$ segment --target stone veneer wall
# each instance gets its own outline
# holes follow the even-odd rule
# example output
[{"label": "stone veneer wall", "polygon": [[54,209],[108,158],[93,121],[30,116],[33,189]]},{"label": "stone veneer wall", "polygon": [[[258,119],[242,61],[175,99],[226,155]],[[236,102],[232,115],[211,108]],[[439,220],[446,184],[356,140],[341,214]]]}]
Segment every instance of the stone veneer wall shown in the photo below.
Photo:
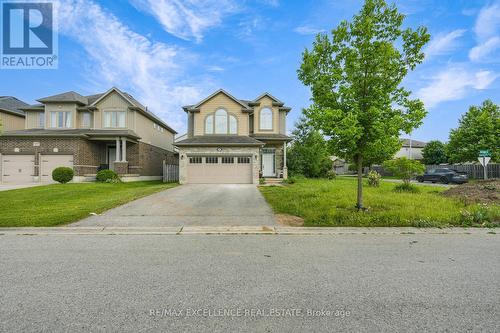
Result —
[{"label": "stone veneer wall", "polygon": [[[38,176],[39,154],[46,155],[56,154],[65,155],[73,155],[75,176],[82,176],[86,174],[95,174],[99,165],[101,164],[101,157],[99,143],[80,138],[76,138],[66,137],[62,138],[48,137],[33,137],[29,138],[21,137],[0,137],[0,153],[5,154],[35,154],[35,175]],[[19,150],[17,153],[16,148]]]},{"label": "stone veneer wall", "polygon": [[[253,171],[253,184],[259,184],[260,158],[260,147],[228,147],[222,146],[220,147],[180,147],[179,152],[180,159],[179,164],[179,182],[183,184],[187,183],[187,172],[188,160],[187,156],[191,154],[202,154],[222,156],[226,155],[245,154],[252,155]],[[217,148],[222,148],[222,151],[218,152]]]}]

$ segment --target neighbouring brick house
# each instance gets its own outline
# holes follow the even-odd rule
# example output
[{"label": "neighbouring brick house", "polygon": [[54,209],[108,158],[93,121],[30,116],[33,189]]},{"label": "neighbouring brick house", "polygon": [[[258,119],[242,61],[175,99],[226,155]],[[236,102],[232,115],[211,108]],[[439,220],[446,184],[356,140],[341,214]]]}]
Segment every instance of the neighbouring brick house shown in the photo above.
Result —
[{"label": "neighbouring brick house", "polygon": [[287,178],[286,155],[286,143],[292,139],[286,135],[286,116],[291,109],[282,102],[268,93],[263,94],[253,100],[244,100],[236,98],[224,90],[220,89],[196,104],[183,107],[187,115],[188,134],[174,143],[179,149],[179,183],[259,183],[259,175],[268,178]]},{"label": "neighbouring brick house", "polygon": [[178,163],[173,147],[175,131],[130,95],[114,87],[105,93],[88,96],[83,96],[74,92],[69,92],[39,99],[40,104],[22,107],[26,117],[24,130],[6,131],[0,137],[0,181],[6,183],[52,182],[51,173],[54,168],[60,166],[69,166],[75,170],[75,181],[92,180],[99,169],[110,169],[116,171],[125,180],[161,179],[162,173],[162,164],[164,160],[172,164]]}]

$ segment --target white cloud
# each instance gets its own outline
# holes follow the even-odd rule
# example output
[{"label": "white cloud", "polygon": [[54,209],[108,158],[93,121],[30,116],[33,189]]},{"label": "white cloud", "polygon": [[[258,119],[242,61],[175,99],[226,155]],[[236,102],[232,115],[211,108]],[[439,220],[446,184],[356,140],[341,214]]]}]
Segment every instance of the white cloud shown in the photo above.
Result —
[{"label": "white cloud", "polygon": [[183,71],[183,59],[187,58],[185,52],[167,44],[153,41],[133,31],[118,19],[97,4],[87,0],[60,0],[59,16],[64,23],[60,25],[60,33],[78,42],[87,54],[88,63],[83,64],[88,68],[81,66],[92,85],[90,92],[99,92],[112,86],[116,86],[128,91],[151,110],[163,118],[168,123],[175,128],[185,128],[184,114],[180,111],[180,105],[190,103],[194,100],[198,100],[201,94],[199,86],[183,82],[180,77]]},{"label": "white cloud", "polygon": [[324,32],[327,30],[312,27],[310,26],[299,26],[295,28],[294,31],[295,32],[302,35],[313,35]]},{"label": "white cloud", "polygon": [[205,68],[209,71],[216,72],[220,72],[224,71],[224,68],[216,65],[212,65]]},{"label": "white cloud", "polygon": [[490,71],[481,70],[476,72],[458,65],[452,65],[443,71],[437,74],[429,85],[419,90],[417,94],[420,99],[422,99],[427,108],[431,108],[442,102],[455,100],[459,100],[467,96],[471,89],[477,90],[481,90],[485,89],[494,82],[498,75]]},{"label": "white cloud", "polygon": [[500,38],[498,37],[500,30],[500,4],[498,2],[490,6],[486,6],[481,9],[477,18],[474,29],[475,35],[476,33],[477,44],[469,53],[469,59],[472,61],[480,61],[493,53],[500,48]]},{"label": "white cloud", "polygon": [[472,48],[469,52],[469,59],[472,61],[479,61],[483,59],[492,53],[497,49],[500,47],[500,38],[498,37],[492,37],[485,42],[478,45]]},{"label": "white cloud", "polygon": [[179,38],[200,42],[203,38],[204,32],[210,28],[220,25],[223,17],[238,11],[240,7],[232,0],[192,0],[188,1],[176,0],[130,0],[138,9],[147,13],[155,17],[161,24],[166,31]]},{"label": "white cloud", "polygon": [[458,29],[445,34],[444,33],[438,34],[432,39],[428,45],[425,50],[426,57],[429,58],[433,56],[446,54],[454,50],[457,46],[457,39],[463,36],[466,31],[465,29]]}]

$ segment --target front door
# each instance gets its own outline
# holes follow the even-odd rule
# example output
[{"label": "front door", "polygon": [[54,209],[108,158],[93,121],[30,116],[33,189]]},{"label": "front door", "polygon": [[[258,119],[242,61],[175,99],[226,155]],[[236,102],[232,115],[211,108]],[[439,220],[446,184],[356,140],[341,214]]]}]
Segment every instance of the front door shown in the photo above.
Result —
[{"label": "front door", "polygon": [[262,172],[264,177],[272,177],[276,176],[275,167],[275,154],[273,153],[263,153],[262,156]]},{"label": "front door", "polygon": [[108,147],[108,163],[109,169],[114,171],[114,163],[116,159],[116,148],[114,147]]}]

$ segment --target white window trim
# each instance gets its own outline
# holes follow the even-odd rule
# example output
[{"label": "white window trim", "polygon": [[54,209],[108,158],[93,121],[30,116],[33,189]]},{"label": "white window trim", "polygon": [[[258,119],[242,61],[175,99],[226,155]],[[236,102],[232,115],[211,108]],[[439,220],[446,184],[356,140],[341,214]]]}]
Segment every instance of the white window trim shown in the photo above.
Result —
[{"label": "white window trim", "polygon": [[[49,124],[51,129],[69,129],[74,128],[74,126],[73,111],[49,111]],[[59,114],[62,114],[62,126],[59,126]],[[53,122],[53,115],[55,115],[55,125]],[[67,126],[68,121],[69,119],[69,125],[71,126]]]},{"label": "white window trim", "polygon": [[[233,114],[229,112],[223,107],[218,107],[214,112],[207,115],[205,117],[203,125],[204,129],[204,135],[238,135],[238,118]],[[225,112],[226,124],[226,131],[220,132],[216,132],[216,121],[217,119],[216,114],[219,110],[223,110]],[[234,119],[235,123],[235,132],[231,132],[231,119]],[[211,119],[211,126],[207,126],[208,119]],[[206,130],[210,127],[212,130]]]},{"label": "white window trim", "polygon": [[[127,111],[122,109],[104,109],[102,115],[102,127],[106,129],[122,129],[127,128]],[[106,126],[106,117],[107,113],[116,113],[116,126],[111,126],[112,124],[112,117],[110,120],[110,126]],[[118,113],[123,113],[124,115],[124,126],[119,126],[119,122]]]},{"label": "white window trim", "polygon": [[[262,131],[272,131],[274,128],[274,113],[271,107],[270,107],[264,106],[266,107],[261,108],[259,112],[259,130]],[[263,125],[262,118],[263,120],[262,114],[264,110],[269,110],[270,112],[270,128],[266,127],[263,127]]]}]

